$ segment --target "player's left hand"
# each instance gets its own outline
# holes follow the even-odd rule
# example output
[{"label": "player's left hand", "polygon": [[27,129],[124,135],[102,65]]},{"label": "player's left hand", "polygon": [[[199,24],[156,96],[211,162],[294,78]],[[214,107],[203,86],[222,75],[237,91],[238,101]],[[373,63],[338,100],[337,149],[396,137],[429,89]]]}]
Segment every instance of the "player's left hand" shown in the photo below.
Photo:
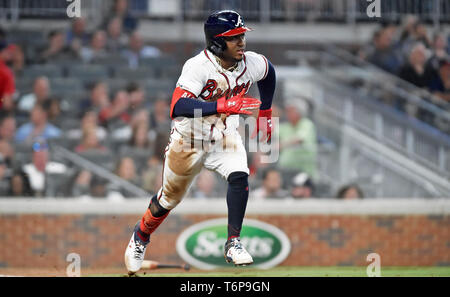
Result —
[{"label": "player's left hand", "polygon": [[267,109],[269,110],[260,110],[257,119],[257,123],[255,128],[251,136],[252,139],[256,137],[259,133],[260,131],[262,132],[262,136],[260,140],[262,142],[266,141],[266,142],[270,141],[273,128],[272,119],[272,109]]}]

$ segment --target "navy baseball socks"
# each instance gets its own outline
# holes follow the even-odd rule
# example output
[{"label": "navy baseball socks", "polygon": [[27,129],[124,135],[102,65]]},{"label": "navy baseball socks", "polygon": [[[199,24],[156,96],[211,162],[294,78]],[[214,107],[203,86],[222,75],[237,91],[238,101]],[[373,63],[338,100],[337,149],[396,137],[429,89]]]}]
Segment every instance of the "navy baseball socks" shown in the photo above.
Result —
[{"label": "navy baseball socks", "polygon": [[253,260],[250,254],[244,248],[240,241],[240,233],[244,217],[249,194],[248,181],[248,174],[244,172],[232,172],[228,178],[227,202],[228,210],[228,239],[225,245],[224,255],[225,259],[228,263],[232,262],[236,265],[248,265],[253,263]]}]

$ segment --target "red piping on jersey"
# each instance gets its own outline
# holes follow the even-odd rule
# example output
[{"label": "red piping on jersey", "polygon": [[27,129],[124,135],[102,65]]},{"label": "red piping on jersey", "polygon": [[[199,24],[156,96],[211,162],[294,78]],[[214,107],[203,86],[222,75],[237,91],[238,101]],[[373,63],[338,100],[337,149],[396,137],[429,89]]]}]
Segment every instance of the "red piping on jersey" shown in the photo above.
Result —
[{"label": "red piping on jersey", "polygon": [[224,73],[220,72],[221,75],[224,76],[225,80],[226,79],[228,86],[228,94],[225,94],[226,99],[229,99],[227,98],[228,96],[231,92],[232,91],[231,88],[228,78]]},{"label": "red piping on jersey", "polygon": [[163,162],[162,173],[161,172],[162,178],[161,191],[157,197],[158,202],[161,199],[164,189],[163,190],[164,182],[164,170],[166,159],[166,155],[169,149],[169,146],[172,141],[172,137],[171,137],[174,132],[175,128],[173,128],[169,136],[169,140],[167,146],[166,146],[163,158]]},{"label": "red piping on jersey", "polygon": [[[244,56],[244,60],[245,66],[244,70],[236,79],[236,85],[238,80],[244,73],[245,73],[247,68],[246,65],[246,59],[244,54],[243,58]],[[231,91],[231,89],[229,81],[227,77],[227,76],[222,73],[219,74],[222,74],[224,76],[227,82],[229,90]],[[214,64],[210,57],[209,56],[205,48],[204,51],[204,52],[207,58]],[[267,63],[266,64],[267,66]],[[266,68],[267,70],[267,67]]]},{"label": "red piping on jersey", "polygon": [[[226,79],[228,87],[228,94],[224,94],[226,95],[228,95],[232,92],[231,88],[228,78],[224,73],[220,72],[221,75]],[[205,48],[204,52],[207,58],[214,64],[210,57],[209,56]],[[243,75],[246,70],[247,66],[246,68],[246,65],[244,70],[236,80],[236,85],[237,83],[237,79],[238,79]],[[244,56],[244,63],[245,61],[245,54]]]},{"label": "red piping on jersey", "polygon": [[262,56],[265,62],[266,68],[264,75],[262,79],[265,79],[268,73],[268,64],[267,59],[263,56]]},{"label": "red piping on jersey", "polygon": [[204,52],[207,58],[214,64],[210,57],[209,56],[206,49],[204,49]]},{"label": "red piping on jersey", "polygon": [[[204,100],[208,101],[212,96],[217,87],[217,82],[213,79],[208,79],[205,86],[203,88],[200,93],[200,95]],[[209,91],[209,93],[206,97],[202,94],[206,91]]]}]

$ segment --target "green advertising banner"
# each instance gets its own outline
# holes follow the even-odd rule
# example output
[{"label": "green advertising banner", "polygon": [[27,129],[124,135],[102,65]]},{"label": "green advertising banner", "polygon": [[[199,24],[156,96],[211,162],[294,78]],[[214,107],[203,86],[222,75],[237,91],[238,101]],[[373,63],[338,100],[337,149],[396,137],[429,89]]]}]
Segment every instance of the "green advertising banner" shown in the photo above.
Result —
[{"label": "green advertising banner", "polygon": [[[222,218],[205,221],[192,226],[182,232],[177,241],[177,252],[185,261],[194,266],[201,269],[212,269],[222,267],[229,267],[230,264],[226,263],[224,257],[224,247],[227,237],[227,218]],[[241,232],[241,242],[253,258],[255,267],[264,268],[271,268],[282,262],[288,255],[290,251],[290,241],[283,231],[272,225],[259,221],[246,219]]]}]

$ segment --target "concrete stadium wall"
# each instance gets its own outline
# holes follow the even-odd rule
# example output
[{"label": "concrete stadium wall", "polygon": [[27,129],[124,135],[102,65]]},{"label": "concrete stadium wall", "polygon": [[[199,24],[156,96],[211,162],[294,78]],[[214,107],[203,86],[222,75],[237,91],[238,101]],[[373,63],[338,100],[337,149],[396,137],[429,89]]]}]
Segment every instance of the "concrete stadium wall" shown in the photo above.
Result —
[{"label": "concrete stadium wall", "polygon": [[[450,200],[392,200],[337,201],[333,200],[279,201],[250,201],[246,217],[269,223],[283,230],[291,241],[291,253],[281,265],[325,266],[334,265],[367,265],[366,258],[369,253],[375,252],[380,254],[382,266],[450,266]],[[66,256],[73,252],[80,254],[82,267],[124,267],[123,254],[133,226],[145,211],[148,203],[147,199],[138,199],[121,202],[47,199],[43,200],[27,199],[0,199],[0,268],[13,267],[40,267],[60,269],[67,266]],[[168,263],[181,261],[174,244],[182,230],[198,222],[214,218],[226,217],[225,199],[203,200],[185,199],[152,236],[152,241],[147,252],[147,258]]]}]

